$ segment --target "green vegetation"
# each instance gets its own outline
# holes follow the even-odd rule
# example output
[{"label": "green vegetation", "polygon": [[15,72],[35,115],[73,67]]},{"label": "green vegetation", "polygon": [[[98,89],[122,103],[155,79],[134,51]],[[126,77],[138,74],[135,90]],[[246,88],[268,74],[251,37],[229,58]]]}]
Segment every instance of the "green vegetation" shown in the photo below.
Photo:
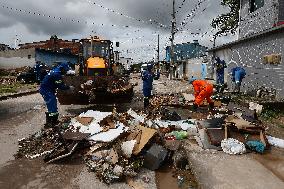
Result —
[{"label": "green vegetation", "polygon": [[272,109],[268,108],[264,109],[260,115],[261,118],[267,121],[271,121],[273,119],[279,118],[279,117],[284,115],[284,113],[279,110]]},{"label": "green vegetation", "polygon": [[22,91],[28,90],[32,90],[37,88],[37,85],[35,84],[21,84],[17,82],[9,84],[0,84],[0,95],[3,95],[7,93],[7,94],[12,93],[16,93]]},{"label": "green vegetation", "polygon": [[228,13],[220,15],[214,19],[213,20],[211,24],[213,28],[218,29],[217,33],[213,35],[216,37],[217,36],[224,35],[230,33],[235,34],[237,29],[239,25],[239,17],[240,1],[238,0],[222,0],[221,5],[229,8],[230,10]]}]

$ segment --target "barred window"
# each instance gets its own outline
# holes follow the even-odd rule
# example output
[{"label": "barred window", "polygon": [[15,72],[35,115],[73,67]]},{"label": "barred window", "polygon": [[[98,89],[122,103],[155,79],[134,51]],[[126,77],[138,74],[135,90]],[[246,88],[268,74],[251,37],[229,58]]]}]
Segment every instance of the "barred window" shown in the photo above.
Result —
[{"label": "barred window", "polygon": [[251,13],[264,6],[264,0],[250,0],[250,11]]}]

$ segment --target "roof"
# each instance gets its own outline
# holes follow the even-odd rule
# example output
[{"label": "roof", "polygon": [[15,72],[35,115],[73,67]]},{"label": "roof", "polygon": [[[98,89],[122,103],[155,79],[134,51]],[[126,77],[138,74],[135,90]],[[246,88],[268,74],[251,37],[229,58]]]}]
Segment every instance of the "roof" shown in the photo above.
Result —
[{"label": "roof", "polygon": [[232,42],[227,43],[217,47],[209,49],[208,52],[210,52],[214,51],[219,50],[230,47],[237,44],[247,41],[257,38],[262,37],[266,35],[271,35],[269,34],[277,33],[283,31],[284,31],[284,25],[279,25],[267,30],[265,30],[256,34],[252,34],[240,39],[236,40]]}]

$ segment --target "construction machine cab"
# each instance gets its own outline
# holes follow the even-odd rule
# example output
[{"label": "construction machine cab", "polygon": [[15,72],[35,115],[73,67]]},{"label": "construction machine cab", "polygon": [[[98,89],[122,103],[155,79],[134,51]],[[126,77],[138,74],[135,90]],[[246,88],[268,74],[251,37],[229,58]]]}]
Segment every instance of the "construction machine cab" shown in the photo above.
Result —
[{"label": "construction machine cab", "polygon": [[91,39],[86,39],[82,40],[83,51],[84,61],[85,62],[84,67],[85,67],[84,71],[84,75],[89,76],[103,76],[112,75],[112,68],[114,60],[113,53],[112,42],[109,40],[101,40],[100,38],[96,37],[91,37]]}]

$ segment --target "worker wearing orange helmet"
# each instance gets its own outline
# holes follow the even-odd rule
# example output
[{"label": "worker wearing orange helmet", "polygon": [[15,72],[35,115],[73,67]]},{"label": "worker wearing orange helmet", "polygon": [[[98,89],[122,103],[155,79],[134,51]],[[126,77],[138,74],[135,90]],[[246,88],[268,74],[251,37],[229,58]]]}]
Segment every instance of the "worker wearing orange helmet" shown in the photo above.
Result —
[{"label": "worker wearing orange helmet", "polygon": [[214,103],[211,99],[211,97],[213,93],[213,85],[204,80],[197,80],[197,78],[193,77],[189,80],[189,83],[193,85],[194,91],[195,100],[193,105],[193,109],[196,110],[198,106],[200,106],[205,98],[209,104],[210,109],[213,109],[214,107]]}]

